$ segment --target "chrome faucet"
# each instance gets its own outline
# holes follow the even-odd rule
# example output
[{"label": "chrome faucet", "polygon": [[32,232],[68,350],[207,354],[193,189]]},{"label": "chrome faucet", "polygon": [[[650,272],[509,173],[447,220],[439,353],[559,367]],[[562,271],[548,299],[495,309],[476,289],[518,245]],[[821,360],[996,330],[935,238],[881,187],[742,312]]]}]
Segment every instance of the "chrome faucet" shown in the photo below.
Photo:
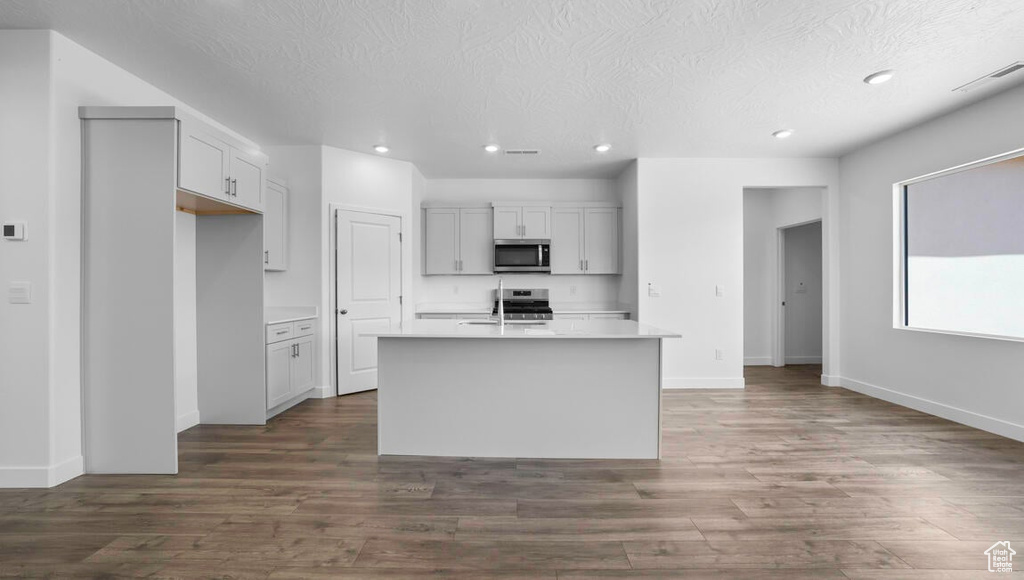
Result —
[{"label": "chrome faucet", "polygon": [[503,292],[503,280],[499,277],[498,281],[497,296],[497,315],[499,328],[504,329],[505,322]]}]

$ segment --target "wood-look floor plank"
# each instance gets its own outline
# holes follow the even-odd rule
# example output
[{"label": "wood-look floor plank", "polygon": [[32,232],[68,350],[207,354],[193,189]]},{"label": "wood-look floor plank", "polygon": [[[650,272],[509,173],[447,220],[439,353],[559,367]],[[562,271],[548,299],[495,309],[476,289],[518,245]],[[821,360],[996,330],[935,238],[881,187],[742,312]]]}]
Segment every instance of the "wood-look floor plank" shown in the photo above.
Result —
[{"label": "wood-look floor plank", "polygon": [[[916,542],[900,541],[880,541],[881,545],[914,568],[921,569],[956,570],[987,570],[987,558],[984,553],[996,540],[991,541],[920,541]],[[1016,541],[1011,537],[999,536],[1000,540],[1009,540],[1012,545],[1024,545],[1024,539]]]},{"label": "wood-look floor plank", "polygon": [[756,481],[713,481],[707,482],[673,481],[638,482],[634,484],[641,497],[645,499],[661,499],[666,500],[679,499],[764,497],[820,498],[827,497],[846,498],[847,494],[826,482],[820,481],[805,481],[769,483]]},{"label": "wood-look floor plank", "polygon": [[630,565],[621,543],[603,541],[581,542],[441,541],[367,540],[356,561],[356,566],[369,567],[393,567],[437,569],[476,570],[494,569],[500,570],[528,569],[532,570],[583,569],[629,569]]},{"label": "wood-look floor plank", "polygon": [[855,540],[951,540],[958,539],[943,529],[920,518],[900,517],[878,518],[696,518],[692,520],[707,540],[761,540],[765,541],[788,539]]},{"label": "wood-look floor plank", "polygon": [[689,518],[639,518],[633,519],[611,518],[600,519],[594,518],[482,518],[460,517],[455,538],[463,540],[570,541],[588,541],[691,540],[704,540],[703,536]]},{"label": "wood-look floor plank", "polygon": [[784,568],[909,568],[907,564],[875,542],[869,541],[825,541],[819,540],[797,541],[760,541],[657,542],[625,542],[624,546],[633,568],[666,568],[673,569],[696,568],[748,568],[761,569]]},{"label": "wood-look floor plank", "polygon": [[523,518],[652,518],[723,517],[739,517],[744,514],[728,499],[682,499],[664,500],[638,499],[634,500],[519,500],[518,515]]}]

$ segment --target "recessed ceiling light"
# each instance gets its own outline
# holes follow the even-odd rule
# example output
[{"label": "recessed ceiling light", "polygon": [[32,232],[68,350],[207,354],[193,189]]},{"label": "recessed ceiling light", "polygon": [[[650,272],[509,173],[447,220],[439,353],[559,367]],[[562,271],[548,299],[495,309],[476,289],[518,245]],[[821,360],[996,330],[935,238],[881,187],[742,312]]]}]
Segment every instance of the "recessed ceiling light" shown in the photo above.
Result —
[{"label": "recessed ceiling light", "polygon": [[892,79],[895,73],[891,70],[883,70],[869,75],[863,79],[863,82],[870,85],[877,85],[882,84]]},{"label": "recessed ceiling light", "polygon": [[498,152],[500,149],[499,145],[493,144],[488,144],[483,147],[486,152],[490,153],[494,153]]},{"label": "recessed ceiling light", "polygon": [[779,130],[772,133],[772,136],[778,139],[784,139],[789,137],[795,132],[790,129],[782,129],[784,130]]},{"label": "recessed ceiling light", "polygon": [[594,150],[599,153],[604,153],[608,152],[611,148],[611,144],[601,144],[594,146]]},{"label": "recessed ceiling light", "polygon": [[378,153],[384,154],[389,152],[390,150],[388,146],[384,145],[376,145],[372,148]]}]

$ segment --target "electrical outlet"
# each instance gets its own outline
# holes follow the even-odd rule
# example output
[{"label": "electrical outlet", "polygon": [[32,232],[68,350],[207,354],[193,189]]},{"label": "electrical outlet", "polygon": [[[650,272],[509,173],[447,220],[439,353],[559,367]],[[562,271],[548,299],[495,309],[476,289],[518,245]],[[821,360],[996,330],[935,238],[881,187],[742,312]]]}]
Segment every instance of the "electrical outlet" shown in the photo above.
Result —
[{"label": "electrical outlet", "polygon": [[715,352],[715,359],[718,360],[722,360],[724,359],[723,352],[721,349],[716,349]]},{"label": "electrical outlet", "polygon": [[572,296],[576,296],[577,292],[577,286],[573,285],[572,284],[569,288],[569,295]]},{"label": "electrical outlet", "polygon": [[652,283],[648,283],[648,297],[661,297],[661,287]]},{"label": "electrical outlet", "polygon": [[724,297],[725,290],[723,285],[716,285],[715,288],[715,293],[716,297]]}]

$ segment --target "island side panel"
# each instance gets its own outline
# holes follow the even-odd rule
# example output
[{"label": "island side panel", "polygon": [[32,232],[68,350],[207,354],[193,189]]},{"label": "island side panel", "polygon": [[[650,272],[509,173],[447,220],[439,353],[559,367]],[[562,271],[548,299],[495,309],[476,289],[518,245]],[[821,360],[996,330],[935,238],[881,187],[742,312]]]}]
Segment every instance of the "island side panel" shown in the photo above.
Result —
[{"label": "island side panel", "polygon": [[407,455],[484,457],[577,458],[658,458],[660,438],[660,339],[509,339],[385,337],[379,339],[378,448],[381,455]]}]

